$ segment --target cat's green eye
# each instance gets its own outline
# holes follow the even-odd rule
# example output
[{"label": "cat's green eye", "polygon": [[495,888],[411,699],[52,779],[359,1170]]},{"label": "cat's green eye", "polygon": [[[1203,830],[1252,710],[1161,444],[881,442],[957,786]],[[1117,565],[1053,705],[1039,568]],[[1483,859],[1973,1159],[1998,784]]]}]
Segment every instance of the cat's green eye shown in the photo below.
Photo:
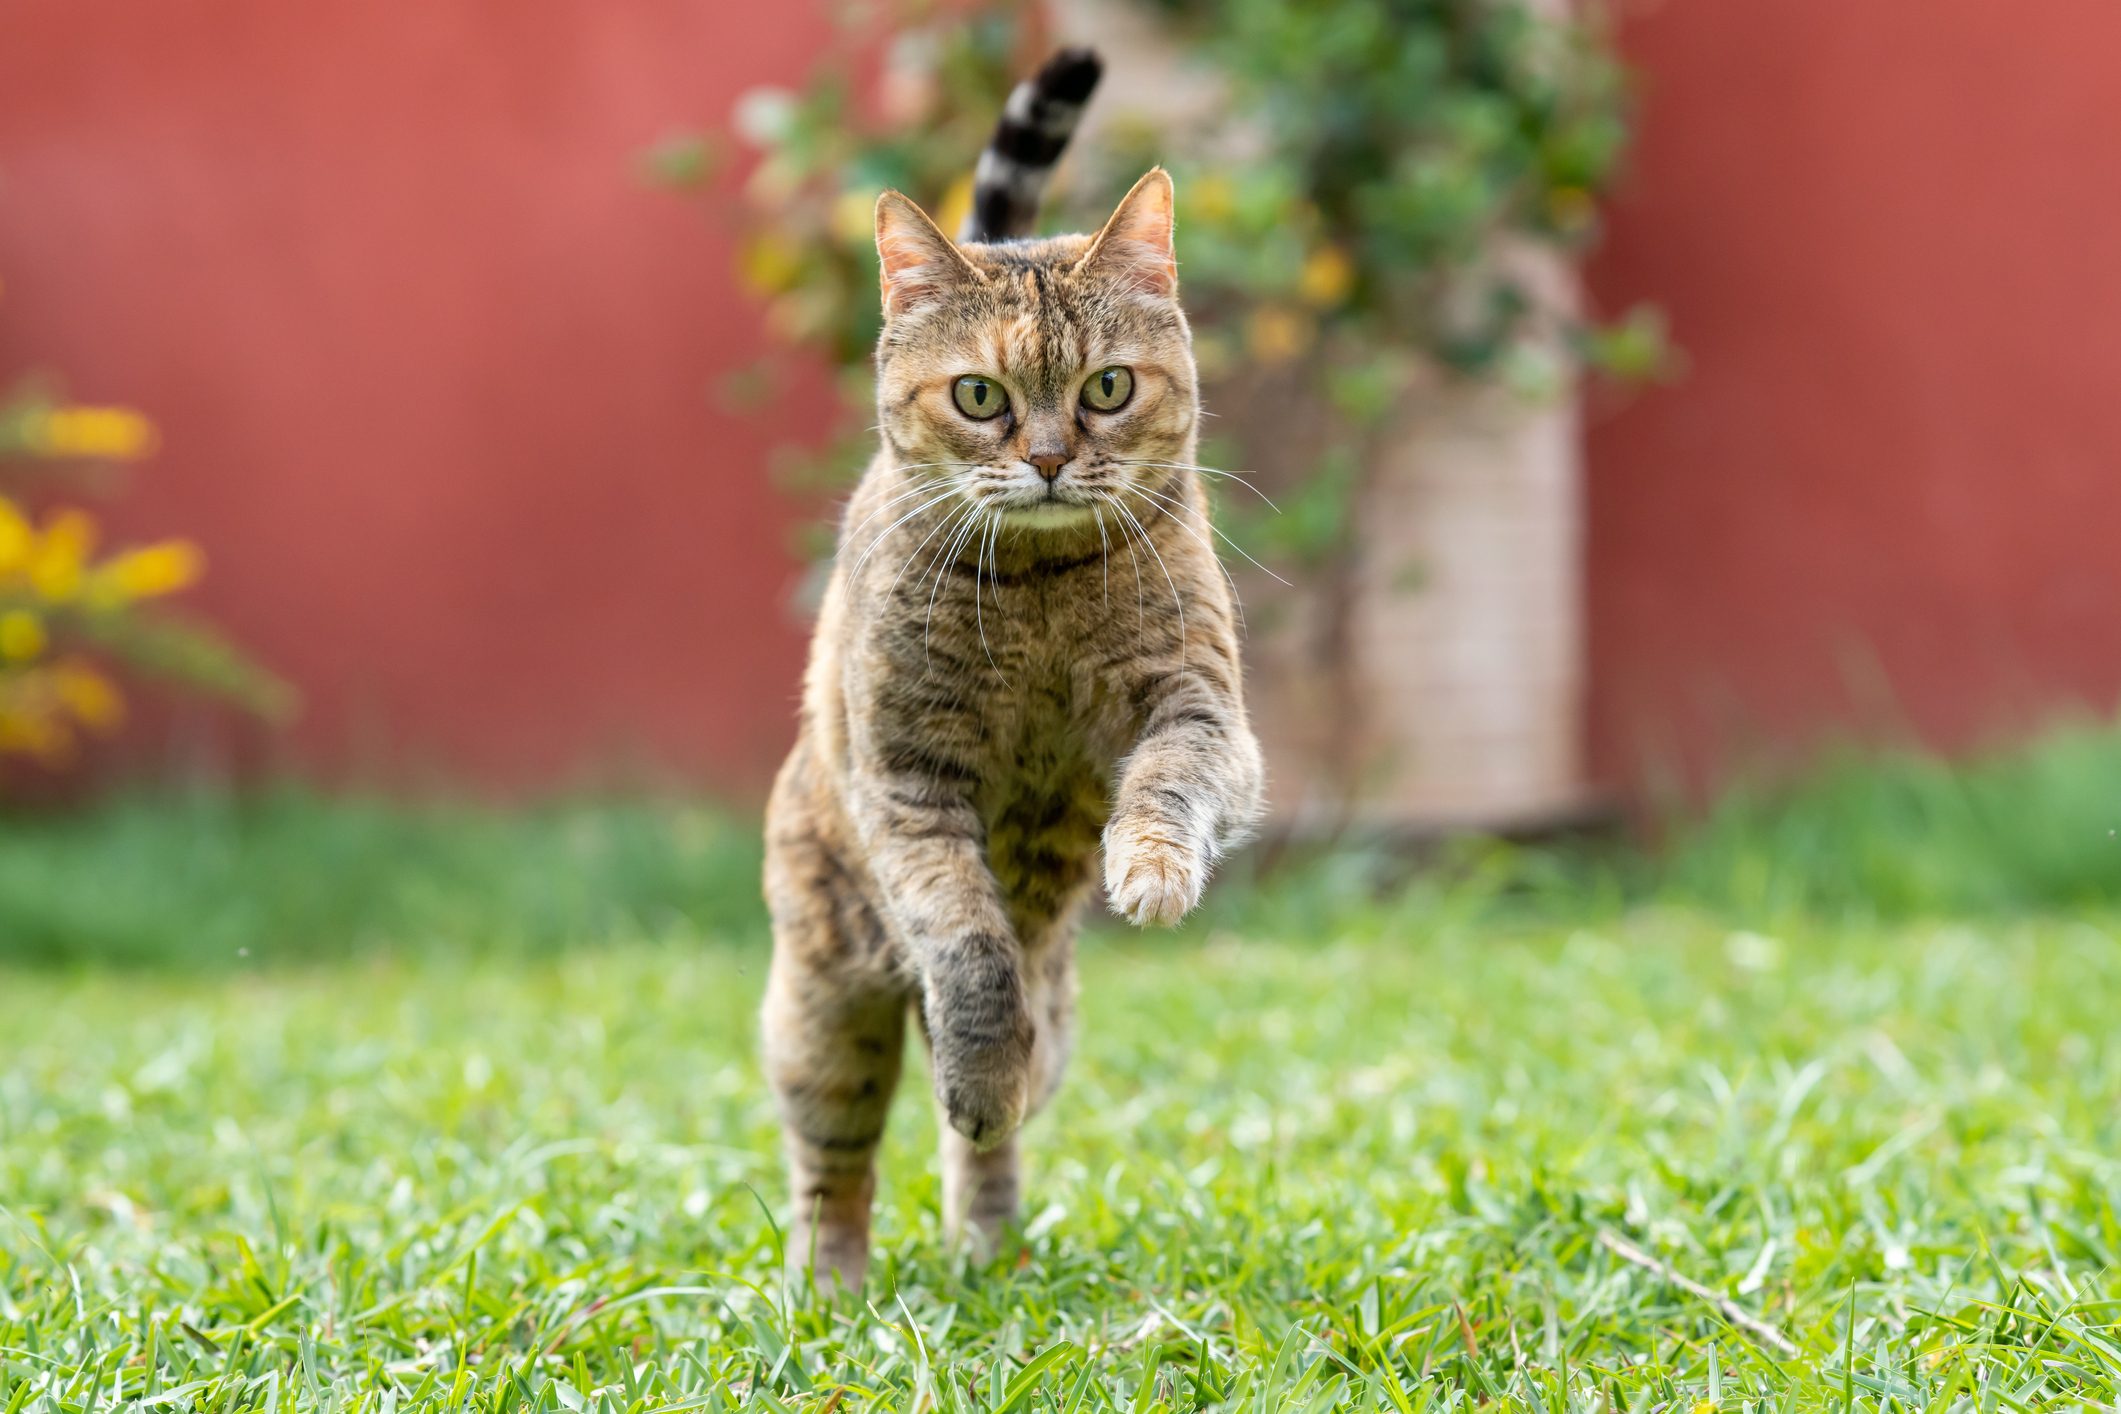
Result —
[{"label": "cat's green eye", "polygon": [[1090,409],[1105,412],[1116,411],[1127,403],[1133,389],[1133,378],[1130,369],[1116,366],[1103,369],[1091,375],[1084,385],[1081,394],[1081,402]]},{"label": "cat's green eye", "polygon": [[988,420],[1007,410],[1008,398],[1001,386],[990,379],[979,375],[967,375],[956,380],[953,391],[954,399],[959,410],[973,420]]}]

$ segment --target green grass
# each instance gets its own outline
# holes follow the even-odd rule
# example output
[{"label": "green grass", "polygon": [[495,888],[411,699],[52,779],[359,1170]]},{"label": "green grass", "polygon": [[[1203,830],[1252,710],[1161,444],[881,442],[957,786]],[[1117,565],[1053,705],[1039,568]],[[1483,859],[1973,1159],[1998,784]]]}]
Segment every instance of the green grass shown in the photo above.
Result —
[{"label": "green grass", "polygon": [[[254,803],[134,801],[68,821],[0,825],[0,927],[42,930],[0,978],[0,1411],[365,1409],[1075,1411],[1417,1409],[2047,1408],[2121,1403],[2121,887],[2098,867],[2106,745],[2070,738],[1945,777],[1918,760],[1842,772],[1771,801],[1741,801],[1657,860],[1481,849],[1380,896],[1376,861],[1348,855],[1228,890],[1205,921],[1173,937],[1101,931],[1085,945],[1082,1048],[1060,1101],[1029,1132],[1028,1228],[998,1263],[974,1267],[942,1249],[925,1078],[910,1071],[887,1149],[868,1302],[829,1304],[781,1283],[774,1122],[752,1056],[763,951],[743,830],[677,806],[401,810],[284,792]],[[2048,843],[1988,858],[1992,843],[2039,827]],[[2079,753],[2080,771],[2040,769],[2055,751]],[[1895,843],[1850,853],[1885,823]]]},{"label": "green grass", "polygon": [[[1062,1101],[1031,1132],[1030,1226],[1019,1251],[992,1269],[965,1269],[939,1248],[929,1115],[917,1076],[902,1099],[887,1158],[870,1307],[827,1309],[779,1286],[773,1124],[751,1060],[756,948],[630,946],[536,961],[334,967],[207,982],[140,974],[14,977],[0,1006],[10,1057],[0,1088],[0,1406],[76,1409],[154,1398],[158,1408],[328,1407],[389,1393],[397,1408],[821,1405],[994,1408],[1024,1360],[1058,1348],[1033,1407],[1107,1408],[1451,1405],[1485,1398],[1524,1408],[1745,1399],[1833,1404],[1852,1378],[1860,1398],[2112,1401],[2121,1378],[2116,1312],[2121,1188],[2121,947],[2110,924],[2063,922],[1762,936],[1648,914],[1608,930],[1100,942],[1086,958],[1084,1048]],[[1653,1250],[1795,1341],[1795,1358],[1761,1348],[1704,1303],[1599,1245],[1607,1232]]]}]

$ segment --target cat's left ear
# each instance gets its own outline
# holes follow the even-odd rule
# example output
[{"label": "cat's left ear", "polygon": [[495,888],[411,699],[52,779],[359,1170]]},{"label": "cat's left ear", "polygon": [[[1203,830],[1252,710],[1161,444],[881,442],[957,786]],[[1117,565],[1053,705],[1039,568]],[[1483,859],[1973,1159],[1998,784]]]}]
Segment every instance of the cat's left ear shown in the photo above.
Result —
[{"label": "cat's left ear", "polygon": [[983,277],[916,203],[897,191],[887,190],[880,195],[875,210],[877,247],[880,259],[883,306],[888,318],[943,299],[966,282],[979,282]]},{"label": "cat's left ear", "polygon": [[1084,257],[1084,265],[1138,292],[1168,298],[1177,295],[1177,276],[1174,243],[1174,188],[1169,174],[1159,167],[1145,174],[1122,200]]}]

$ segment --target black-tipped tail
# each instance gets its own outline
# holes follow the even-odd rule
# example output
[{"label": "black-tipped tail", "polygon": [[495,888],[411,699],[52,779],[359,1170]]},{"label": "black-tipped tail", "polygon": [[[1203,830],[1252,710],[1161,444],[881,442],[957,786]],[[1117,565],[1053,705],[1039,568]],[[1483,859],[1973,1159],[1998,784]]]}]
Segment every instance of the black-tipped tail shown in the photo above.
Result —
[{"label": "black-tipped tail", "polygon": [[1099,56],[1088,48],[1063,48],[1050,57],[1039,71],[1016,86],[976,169],[972,204],[958,239],[987,242],[1032,234],[1046,182],[1072,135],[1104,68]]}]

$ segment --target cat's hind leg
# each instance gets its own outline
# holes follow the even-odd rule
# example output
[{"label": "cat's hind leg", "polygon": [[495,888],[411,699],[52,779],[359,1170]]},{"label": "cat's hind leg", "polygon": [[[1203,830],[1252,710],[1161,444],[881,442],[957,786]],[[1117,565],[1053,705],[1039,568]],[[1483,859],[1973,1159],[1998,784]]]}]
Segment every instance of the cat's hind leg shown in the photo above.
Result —
[{"label": "cat's hind leg", "polygon": [[767,1071],[782,1117],[793,1201],[786,1252],[791,1275],[814,1274],[821,1291],[835,1282],[848,1291],[859,1291],[868,1265],[875,1159],[903,1058],[907,991],[879,961],[884,940],[867,905],[835,894],[846,878],[825,866],[821,848],[799,842],[769,845],[769,894],[774,904],[775,944],[762,1015],[762,1040]]},{"label": "cat's hind leg", "polygon": [[1005,1234],[1018,1218],[1021,1198],[1020,1187],[1019,1140],[1016,1133],[993,1147],[982,1149],[946,1123],[941,1128],[942,1205],[946,1237],[953,1245],[963,1243],[979,1262],[989,1261],[996,1253]]}]

